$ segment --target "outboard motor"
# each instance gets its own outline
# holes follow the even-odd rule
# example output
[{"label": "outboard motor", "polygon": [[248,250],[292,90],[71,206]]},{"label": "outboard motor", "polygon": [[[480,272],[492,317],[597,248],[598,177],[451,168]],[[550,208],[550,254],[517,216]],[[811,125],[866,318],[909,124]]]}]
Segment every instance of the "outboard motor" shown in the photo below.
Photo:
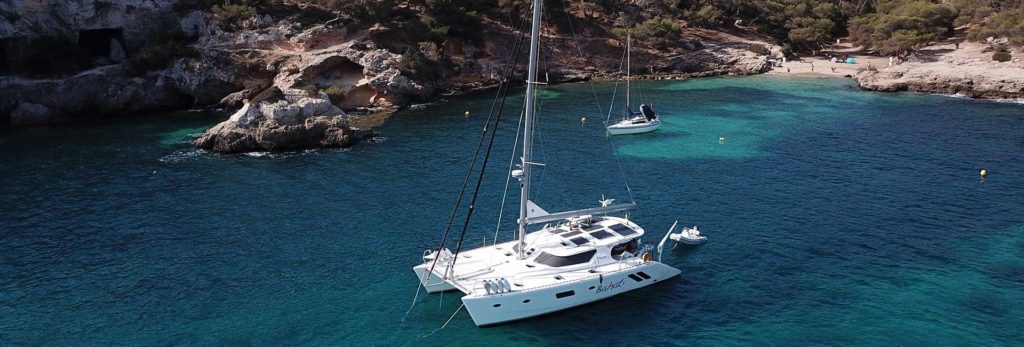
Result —
[{"label": "outboard motor", "polygon": [[641,104],[640,109],[642,113],[648,121],[652,121],[657,119],[657,116],[649,105]]}]

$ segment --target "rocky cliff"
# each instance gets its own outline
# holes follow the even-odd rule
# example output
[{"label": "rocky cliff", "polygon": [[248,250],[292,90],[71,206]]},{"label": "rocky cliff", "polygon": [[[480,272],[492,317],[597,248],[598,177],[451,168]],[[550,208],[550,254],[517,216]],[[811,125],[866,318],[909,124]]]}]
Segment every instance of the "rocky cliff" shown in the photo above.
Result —
[{"label": "rocky cliff", "polygon": [[[267,1],[275,7],[258,11],[227,28],[207,8],[197,7],[195,1],[157,0],[129,0],[48,2],[17,0],[0,3],[0,124],[44,124],[90,117],[221,104],[232,108],[270,87],[323,90],[339,108],[392,108],[410,103],[425,101],[442,94],[454,94],[495,85],[519,33],[505,23],[484,17],[475,35],[450,35],[424,40],[418,19],[425,9],[406,4],[395,10],[392,21],[372,25],[340,12],[327,11],[304,1]],[[767,71],[766,57],[748,51],[751,40],[692,28],[667,49],[656,49],[639,42],[633,54],[639,72],[664,76],[699,76],[732,73],[747,74]],[[623,44],[607,31],[612,22],[579,18],[576,37],[556,27],[545,31],[548,82],[611,77],[618,71]]]}]

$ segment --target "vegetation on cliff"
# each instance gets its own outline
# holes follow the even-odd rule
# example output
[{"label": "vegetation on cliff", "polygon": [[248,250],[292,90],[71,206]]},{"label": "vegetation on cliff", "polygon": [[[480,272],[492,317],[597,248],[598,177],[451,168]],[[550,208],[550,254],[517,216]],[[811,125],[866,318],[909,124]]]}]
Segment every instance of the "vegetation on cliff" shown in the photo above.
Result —
[{"label": "vegetation on cliff", "polygon": [[188,45],[188,41],[182,32],[178,31],[171,31],[163,33],[142,49],[124,62],[124,66],[131,75],[138,76],[150,71],[158,70],[166,68],[176,59],[194,52]]},{"label": "vegetation on cliff", "polygon": [[[708,28],[717,28],[732,24],[744,28],[751,28],[800,50],[812,50],[824,47],[837,38],[849,35],[855,42],[885,54],[905,54],[918,47],[952,35],[955,27],[963,27],[971,40],[981,41],[991,37],[1007,37],[1011,43],[1024,44],[1024,2],[1009,0],[963,0],[941,1],[915,0],[756,0],[746,1],[724,0],[648,0],[644,1],[600,0],[583,1],[578,4],[545,0],[547,19],[558,24],[566,19],[557,13],[567,11],[584,18],[607,18],[613,20],[618,29],[614,33],[621,36],[629,29],[642,40],[658,48],[666,47],[678,39],[680,24]],[[500,19],[512,16],[525,17],[529,7],[529,0],[500,0],[497,8],[487,1],[475,0],[327,0],[328,4],[334,9],[371,22],[384,23],[394,19],[396,9],[402,4],[422,6],[427,11],[419,17],[428,29],[457,35],[476,34],[482,16],[488,15]]]},{"label": "vegetation on cliff", "polygon": [[[1006,37],[1011,44],[1024,45],[1024,2],[1013,0],[753,0],[747,1],[725,0],[586,0],[578,2],[555,0],[544,0],[547,21],[566,34],[571,28],[569,18],[598,23],[604,33],[621,37],[631,31],[640,44],[663,50],[680,44],[682,27],[750,29],[773,38],[797,51],[809,51],[826,47],[837,38],[849,36],[855,43],[887,55],[904,55],[919,47],[952,35],[955,28],[962,28],[968,39],[977,41]],[[347,17],[365,29],[379,24],[398,31],[406,38],[407,56],[406,72],[430,80],[444,78],[442,73],[429,71],[418,65],[439,63],[451,67],[443,44],[446,39],[457,38],[471,44],[480,43],[487,20],[513,25],[528,16],[530,0],[500,0],[496,2],[480,0],[179,0],[174,7],[181,16],[195,9],[209,13],[213,26],[226,31],[246,30],[261,26],[260,21],[288,19],[301,28]],[[29,75],[63,75],[92,67],[88,55],[71,42],[57,37],[41,36],[30,40],[34,57],[15,69]],[[188,53],[186,40],[164,37],[130,54],[129,69],[135,74],[165,68],[174,58]],[[422,50],[424,41],[435,43],[426,51],[441,50],[435,56]]]},{"label": "vegetation on cliff", "polygon": [[715,28],[732,19],[738,25],[752,27],[783,42],[788,42],[798,49],[814,49],[822,47],[837,38],[849,35],[857,43],[885,54],[902,54],[933,41],[952,35],[955,27],[964,27],[970,40],[983,41],[990,37],[1007,37],[1011,43],[1024,44],[1024,2],[1011,0],[962,0],[940,1],[914,0],[825,0],[759,0],[743,1],[721,0],[660,0],[666,4],[665,14],[680,17],[693,25]]}]

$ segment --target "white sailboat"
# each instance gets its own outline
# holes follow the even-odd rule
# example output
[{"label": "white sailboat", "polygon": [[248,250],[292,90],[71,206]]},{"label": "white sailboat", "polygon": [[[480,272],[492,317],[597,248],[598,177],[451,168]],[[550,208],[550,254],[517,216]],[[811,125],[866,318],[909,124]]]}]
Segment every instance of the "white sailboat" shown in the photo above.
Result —
[{"label": "white sailboat", "polygon": [[625,114],[623,119],[616,123],[607,126],[607,131],[612,135],[636,134],[650,132],[655,130],[661,125],[661,121],[650,105],[639,104],[639,112],[635,112],[631,109],[630,96],[630,63],[631,35],[627,34],[626,61],[626,71]]},{"label": "white sailboat", "polygon": [[[664,236],[658,246],[658,258],[654,257],[651,246],[641,246],[638,241],[647,231],[626,217],[614,217],[607,214],[633,209],[636,203],[612,204],[613,199],[602,199],[600,206],[567,212],[549,213],[531,201],[531,168],[540,165],[531,161],[536,98],[538,43],[541,18],[541,0],[534,0],[522,145],[521,169],[512,171],[511,175],[519,180],[521,185],[518,226],[518,239],[477,248],[453,252],[446,248],[424,251],[423,263],[412,268],[422,284],[429,293],[456,290],[465,294],[461,299],[477,326],[492,325],[541,315],[604,299],[659,282],[680,274],[680,270],[660,262],[661,249],[668,237]],[[538,231],[526,231],[532,225],[544,225]]]}]

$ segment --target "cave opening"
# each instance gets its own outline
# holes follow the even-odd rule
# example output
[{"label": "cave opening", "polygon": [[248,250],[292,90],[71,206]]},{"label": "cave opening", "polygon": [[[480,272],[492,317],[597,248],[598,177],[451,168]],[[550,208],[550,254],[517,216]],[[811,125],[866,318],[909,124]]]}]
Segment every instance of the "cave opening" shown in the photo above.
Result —
[{"label": "cave opening", "polygon": [[7,52],[7,47],[6,49],[7,44],[6,40],[0,40],[0,75],[7,75],[11,73],[9,58]]},{"label": "cave opening", "polygon": [[88,29],[79,31],[78,46],[88,51],[91,56],[97,56],[110,58],[112,44],[114,40],[123,41],[123,28],[103,28],[99,29]]}]

